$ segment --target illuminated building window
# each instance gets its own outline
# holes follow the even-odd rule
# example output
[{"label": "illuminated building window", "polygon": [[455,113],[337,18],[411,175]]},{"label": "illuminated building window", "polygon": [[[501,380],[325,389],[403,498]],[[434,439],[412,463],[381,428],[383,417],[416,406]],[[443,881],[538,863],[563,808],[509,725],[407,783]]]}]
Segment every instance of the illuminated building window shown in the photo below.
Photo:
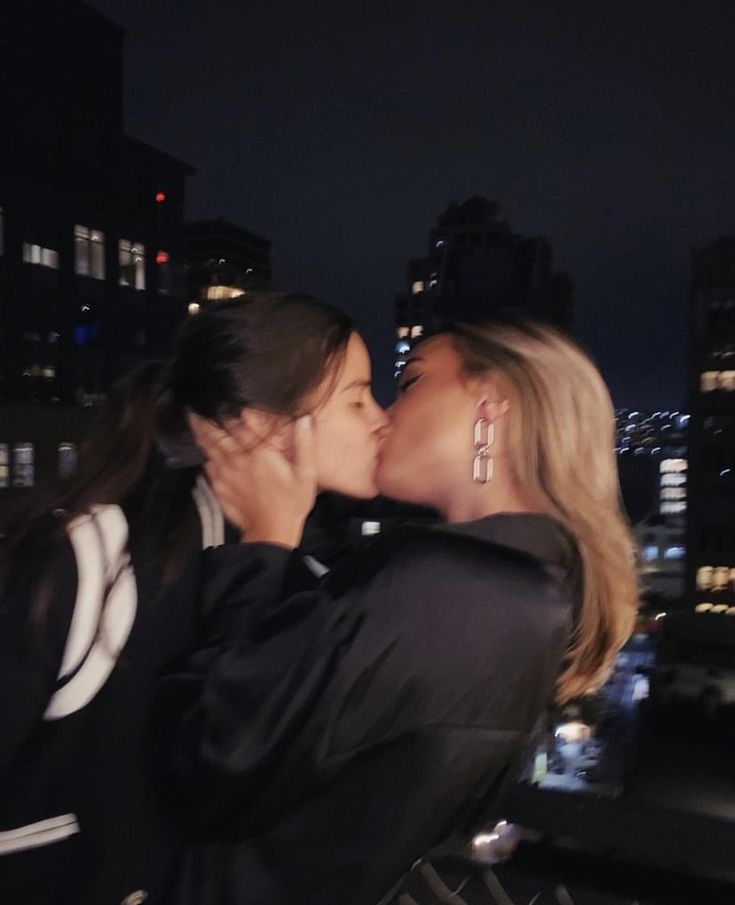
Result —
[{"label": "illuminated building window", "polygon": [[725,566],[718,566],[713,570],[712,589],[715,592],[727,590],[729,579],[729,568]]},{"label": "illuminated building window", "polygon": [[245,295],[245,291],[237,287],[222,285],[213,285],[206,287],[205,297],[209,301],[217,301],[234,299]]},{"label": "illuminated building window", "polygon": [[51,380],[55,379],[56,375],[56,369],[54,365],[44,365],[41,370],[41,376],[46,379]]},{"label": "illuminated building window", "polygon": [[13,479],[12,483],[14,487],[32,487],[34,484],[34,448],[32,443],[17,443],[13,445]]},{"label": "illuminated building window", "polygon": [[407,354],[410,350],[410,343],[406,340],[399,340],[396,344],[395,351],[399,354]]},{"label": "illuminated building window", "polygon": [[8,444],[2,443],[0,446],[0,488],[7,488],[9,485],[9,451]]},{"label": "illuminated building window", "polygon": [[75,272],[80,275],[88,276],[101,280],[105,278],[105,237],[102,231],[81,225],[75,225],[74,232],[75,256]]},{"label": "illuminated building window", "polygon": [[735,607],[728,607],[725,612],[725,615],[731,616],[735,616]]},{"label": "illuminated building window", "polygon": [[724,371],[720,371],[718,375],[718,389],[730,392],[735,390],[735,370],[726,370]]},{"label": "illuminated building window", "polygon": [[361,532],[362,536],[371,536],[379,534],[381,529],[381,525],[379,521],[372,521],[364,520],[361,525]]},{"label": "illuminated building window", "polygon": [[708,371],[702,373],[700,379],[700,387],[702,392],[711,392],[717,389],[717,383],[718,371]]},{"label": "illuminated building window", "polygon": [[164,295],[170,294],[172,290],[172,271],[169,254],[165,251],[158,250],[155,257],[157,268],[158,292]]},{"label": "illuminated building window", "polygon": [[710,602],[703,602],[696,605],[695,608],[695,612],[701,614],[710,612],[714,605]]},{"label": "illuminated building window", "polygon": [[710,612],[714,614],[721,614],[726,612],[728,608],[727,604],[714,604],[711,609]]},{"label": "illuminated building window", "polygon": [[682,458],[674,458],[670,459],[666,459],[661,461],[659,470],[661,474],[674,473],[679,473],[687,471],[688,466],[687,464],[687,460]]},{"label": "illuminated building window", "polygon": [[686,551],[684,546],[672,546],[664,549],[664,560],[680,560],[684,559]]},{"label": "illuminated building window", "polygon": [[145,246],[140,243],[132,243],[126,239],[119,239],[119,284],[139,290],[145,290]]},{"label": "illuminated building window", "polygon": [[196,315],[200,313],[200,306],[198,302],[193,302],[188,305],[188,311],[189,315]]},{"label": "illuminated building window", "polygon": [[666,473],[661,476],[660,487],[678,487],[686,485],[687,478],[686,473]]},{"label": "illuminated building window", "polygon": [[398,326],[397,329],[396,334],[399,339],[407,338],[410,334],[410,330],[409,326]]},{"label": "illuminated building window", "polygon": [[666,487],[661,489],[661,500],[681,500],[686,499],[686,489],[681,487]]},{"label": "illuminated building window", "polygon": [[411,286],[411,290],[412,294],[418,294],[424,291],[425,287],[425,283],[421,279],[413,282]]},{"label": "illuminated building window", "polygon": [[423,325],[416,325],[411,328],[410,334],[412,338],[417,338],[423,335]]},{"label": "illuminated building window", "polygon": [[641,548],[641,557],[644,562],[651,562],[658,559],[659,553],[659,547],[656,545],[646,545]]},{"label": "illuminated building window", "polygon": [[660,506],[660,510],[661,514],[669,514],[673,515],[678,514],[683,514],[686,510],[686,501],[663,501]]},{"label": "illuminated building window", "polygon": [[713,574],[714,570],[712,566],[702,566],[697,570],[696,579],[696,586],[698,590],[708,590],[712,588],[713,582]]},{"label": "illuminated building window", "polygon": [[61,442],[58,447],[58,472],[61,478],[67,478],[71,476],[76,469],[77,463],[77,451],[75,443]]},{"label": "illuminated building window", "polygon": [[58,269],[58,251],[35,244],[23,242],[23,262],[55,269]]},{"label": "illuminated building window", "polygon": [[429,279],[427,284],[427,288],[432,288],[438,284],[438,278],[436,273],[432,273]]}]

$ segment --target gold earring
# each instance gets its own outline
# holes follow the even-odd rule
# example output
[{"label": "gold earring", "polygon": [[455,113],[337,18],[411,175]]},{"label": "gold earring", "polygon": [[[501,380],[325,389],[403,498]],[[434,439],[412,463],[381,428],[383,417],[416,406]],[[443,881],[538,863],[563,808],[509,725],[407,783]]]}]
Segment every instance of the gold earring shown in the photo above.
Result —
[{"label": "gold earring", "polygon": [[494,459],[488,453],[495,440],[493,423],[484,418],[478,418],[474,425],[474,443],[475,455],[473,459],[473,469],[472,478],[475,483],[486,484],[492,480],[494,471]]}]

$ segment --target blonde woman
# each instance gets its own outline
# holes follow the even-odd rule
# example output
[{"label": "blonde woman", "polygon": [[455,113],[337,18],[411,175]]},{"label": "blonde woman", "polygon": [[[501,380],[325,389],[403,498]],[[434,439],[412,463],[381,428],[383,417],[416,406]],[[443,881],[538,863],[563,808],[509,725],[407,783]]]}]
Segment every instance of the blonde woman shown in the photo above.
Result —
[{"label": "blonde woman", "polygon": [[276,443],[253,443],[263,426],[259,414],[246,412],[224,432],[199,420],[195,430],[209,460],[207,473],[224,510],[244,531],[248,543],[211,554],[210,598],[217,603],[209,644],[163,684],[159,722],[181,806],[203,833],[225,835],[229,842],[207,841],[190,852],[181,886],[181,901],[292,905],[376,905],[421,856],[454,838],[459,845],[482,823],[492,818],[540,714],[555,696],[560,703],[599,686],[633,625],[637,596],[632,539],[621,511],[614,454],[612,406],[600,374],[579,348],[547,326],[495,324],[478,327],[462,326],[421,343],[405,366],[379,454],[377,484],[386,496],[435,507],[447,521],[441,528],[402,528],[335,570],[317,592],[288,596],[283,587],[293,579],[293,549],[312,501],[318,451],[308,419],[302,422],[285,453]]}]

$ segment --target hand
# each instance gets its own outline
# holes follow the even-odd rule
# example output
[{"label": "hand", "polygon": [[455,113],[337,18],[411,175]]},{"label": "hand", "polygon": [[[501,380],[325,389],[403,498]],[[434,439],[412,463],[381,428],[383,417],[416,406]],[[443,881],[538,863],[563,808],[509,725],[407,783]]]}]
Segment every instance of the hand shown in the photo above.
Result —
[{"label": "hand", "polygon": [[[227,519],[241,530],[245,541],[274,543],[291,548],[297,547],[302,537],[304,521],[314,504],[317,491],[314,438],[310,416],[305,416],[288,425],[291,435],[290,449],[280,449],[286,439],[283,428],[274,432],[272,418],[263,413],[245,409],[239,418],[227,422],[225,429],[193,413],[188,416],[189,425],[197,444],[206,458],[205,472]],[[264,419],[270,419],[268,430]]]}]

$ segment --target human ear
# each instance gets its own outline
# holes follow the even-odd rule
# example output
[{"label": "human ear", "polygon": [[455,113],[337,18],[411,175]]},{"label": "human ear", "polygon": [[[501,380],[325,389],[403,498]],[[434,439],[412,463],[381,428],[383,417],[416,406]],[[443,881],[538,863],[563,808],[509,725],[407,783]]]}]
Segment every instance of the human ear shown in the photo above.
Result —
[{"label": "human ear", "polygon": [[260,442],[265,442],[282,452],[291,448],[293,441],[293,428],[292,419],[287,416],[277,414],[260,409],[247,407],[241,410],[239,419]]}]

